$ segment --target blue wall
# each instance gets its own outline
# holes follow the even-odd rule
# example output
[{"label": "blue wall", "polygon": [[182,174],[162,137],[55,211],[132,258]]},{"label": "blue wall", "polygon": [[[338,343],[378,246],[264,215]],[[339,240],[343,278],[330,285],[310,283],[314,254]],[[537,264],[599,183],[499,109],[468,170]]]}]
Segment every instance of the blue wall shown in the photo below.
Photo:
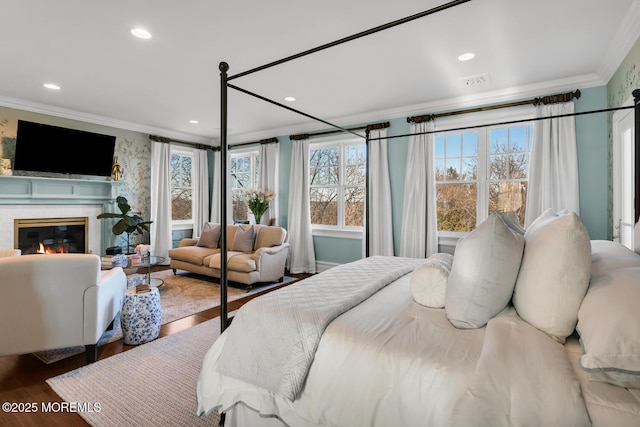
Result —
[{"label": "blue wall", "polygon": [[[607,220],[607,184],[608,180],[607,153],[607,113],[598,113],[576,117],[576,133],[578,144],[581,218],[592,239],[606,239],[609,226]],[[388,140],[388,155],[392,200],[394,245],[397,255],[399,251],[405,174],[408,145],[408,136]],[[361,240],[324,237],[313,238],[316,261],[332,263],[345,263],[361,258]],[[287,228],[288,197],[289,193],[292,143],[288,137],[280,137],[280,167],[279,214],[278,223]],[[605,86],[581,90],[581,98],[575,101],[575,112],[583,112],[607,108],[607,90]],[[404,117],[390,120],[389,136],[409,134],[410,126]]]},{"label": "blue wall", "polygon": [[[607,156],[607,145],[608,137],[607,133],[608,119],[607,113],[597,113],[576,116],[576,137],[577,141],[580,193],[580,215],[583,223],[589,232],[591,239],[607,239],[611,228],[608,218],[608,188],[609,174]],[[581,90],[582,95],[575,103],[575,112],[582,112],[603,109],[607,108],[607,89],[605,85],[596,88]]]}]

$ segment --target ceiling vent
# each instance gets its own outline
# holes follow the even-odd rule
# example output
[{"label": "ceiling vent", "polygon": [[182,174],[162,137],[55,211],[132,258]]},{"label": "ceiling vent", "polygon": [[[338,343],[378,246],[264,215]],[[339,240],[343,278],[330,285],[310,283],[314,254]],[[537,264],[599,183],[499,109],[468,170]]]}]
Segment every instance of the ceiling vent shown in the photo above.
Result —
[{"label": "ceiling vent", "polygon": [[484,73],[486,74],[476,75],[477,76],[464,77],[460,79],[466,86],[475,86],[484,84],[492,82],[491,81],[491,79],[488,73]]}]

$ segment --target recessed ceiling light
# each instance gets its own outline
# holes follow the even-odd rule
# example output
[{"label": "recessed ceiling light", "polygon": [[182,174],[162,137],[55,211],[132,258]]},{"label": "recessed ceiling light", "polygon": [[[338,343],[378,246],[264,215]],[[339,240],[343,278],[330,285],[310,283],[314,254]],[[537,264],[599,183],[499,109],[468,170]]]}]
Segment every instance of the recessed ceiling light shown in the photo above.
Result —
[{"label": "recessed ceiling light", "polygon": [[296,98],[292,96],[288,96],[284,97],[284,100],[288,102],[292,102],[296,101]]},{"label": "recessed ceiling light", "polygon": [[189,120],[189,123],[193,124],[197,124],[200,122],[197,120]]},{"label": "recessed ceiling light", "polygon": [[149,39],[152,37],[150,33],[146,30],[142,28],[134,28],[129,32],[136,37],[143,39]]},{"label": "recessed ceiling light", "polygon": [[54,83],[43,83],[43,86],[48,89],[55,90],[60,90],[61,88],[60,86]]},{"label": "recessed ceiling light", "polygon": [[469,53],[464,53],[459,56],[458,55],[458,60],[461,61],[468,61],[474,58],[476,54],[472,53],[468,52]]}]

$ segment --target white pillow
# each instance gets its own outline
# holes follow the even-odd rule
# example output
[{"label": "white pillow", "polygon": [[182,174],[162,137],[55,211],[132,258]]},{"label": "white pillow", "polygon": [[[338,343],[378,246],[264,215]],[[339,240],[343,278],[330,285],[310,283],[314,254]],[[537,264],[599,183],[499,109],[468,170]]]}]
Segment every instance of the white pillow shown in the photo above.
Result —
[{"label": "white pillow", "polygon": [[591,268],[591,276],[609,270],[628,267],[633,267],[640,266],[640,255],[621,244],[617,242],[602,240],[591,240],[591,255],[592,259]]},{"label": "white pillow", "polygon": [[561,343],[573,332],[577,321],[577,314],[588,287],[591,268],[591,248],[588,232],[575,213],[558,215],[554,212],[547,211],[534,221],[525,233],[525,249],[513,296],[513,304],[519,316],[524,320]]},{"label": "white pillow", "polygon": [[590,379],[610,383],[627,388],[640,388],[640,267],[630,267],[606,271],[592,276],[588,291],[578,312],[578,322],[576,328],[579,334],[584,353],[579,360],[581,368],[591,373]]},{"label": "white pillow", "polygon": [[444,308],[445,304],[445,291],[448,277],[450,273],[453,260],[453,255],[445,253],[438,253],[429,257],[424,264],[417,267],[413,272],[410,278],[410,287],[413,298],[418,304],[433,308]]},{"label": "white pillow", "polygon": [[445,309],[449,320],[456,328],[480,328],[507,306],[511,298],[522,258],[524,243],[524,237],[511,231],[497,214],[491,214],[489,218],[463,239],[458,242],[454,255],[453,263],[447,284],[445,296]]},{"label": "white pillow", "polygon": [[509,212],[505,212],[499,214],[501,218],[510,229],[517,234],[524,235],[525,229],[521,225],[514,211]]}]

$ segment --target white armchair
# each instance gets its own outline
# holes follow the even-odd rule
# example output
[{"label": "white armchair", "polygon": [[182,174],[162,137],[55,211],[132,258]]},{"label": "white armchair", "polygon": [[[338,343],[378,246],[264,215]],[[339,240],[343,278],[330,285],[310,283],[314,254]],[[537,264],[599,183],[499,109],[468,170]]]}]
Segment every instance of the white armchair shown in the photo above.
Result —
[{"label": "white armchair", "polygon": [[85,346],[88,364],[97,360],[97,343],[104,331],[112,327],[116,315],[120,312],[127,284],[125,274],[120,267],[101,272],[99,256],[91,254],[57,254],[33,255],[0,257],[0,356],[22,354],[81,345]]}]

